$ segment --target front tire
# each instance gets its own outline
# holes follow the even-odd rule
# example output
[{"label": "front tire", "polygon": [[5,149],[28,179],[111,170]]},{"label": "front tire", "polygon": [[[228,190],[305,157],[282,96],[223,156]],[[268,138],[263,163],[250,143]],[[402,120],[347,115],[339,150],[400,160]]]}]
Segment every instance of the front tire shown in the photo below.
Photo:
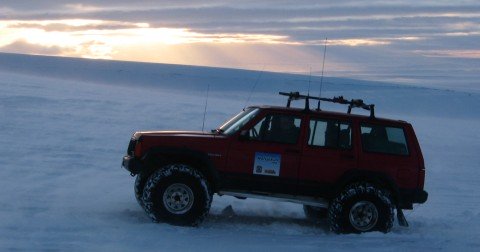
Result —
[{"label": "front tire", "polygon": [[143,199],[143,193],[145,185],[146,184],[150,174],[144,173],[140,173],[136,175],[134,186],[134,192],[137,203],[143,208],[141,209],[145,209]]},{"label": "front tire", "polygon": [[146,213],[156,222],[164,222],[175,225],[188,226],[195,226],[202,222],[209,212],[212,198],[208,182],[203,175],[192,167],[184,164],[171,164],[163,167],[152,174],[145,185],[143,193],[143,201]]},{"label": "front tire", "polygon": [[355,183],[346,187],[330,204],[328,214],[331,230],[336,233],[358,233],[374,231],[380,231],[386,233],[393,227],[394,217],[394,206],[390,194],[387,190],[375,186],[369,183]]}]

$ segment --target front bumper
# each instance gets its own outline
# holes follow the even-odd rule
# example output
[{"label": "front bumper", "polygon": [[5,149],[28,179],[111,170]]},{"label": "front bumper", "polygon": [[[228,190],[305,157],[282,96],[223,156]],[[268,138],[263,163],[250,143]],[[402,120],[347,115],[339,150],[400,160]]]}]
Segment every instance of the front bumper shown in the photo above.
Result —
[{"label": "front bumper", "polygon": [[126,169],[128,171],[133,175],[140,173],[143,167],[143,165],[139,160],[134,157],[127,155],[123,157],[122,163],[122,167]]}]

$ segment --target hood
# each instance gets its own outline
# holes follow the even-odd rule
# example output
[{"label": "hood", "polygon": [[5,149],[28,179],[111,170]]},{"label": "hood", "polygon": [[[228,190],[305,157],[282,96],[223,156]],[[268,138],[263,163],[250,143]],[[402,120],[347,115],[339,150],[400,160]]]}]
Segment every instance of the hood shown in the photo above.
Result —
[{"label": "hood", "polygon": [[182,137],[180,136],[189,137],[212,137],[218,134],[214,133],[198,131],[142,131],[134,133],[133,138],[138,139],[142,136],[171,136]]}]

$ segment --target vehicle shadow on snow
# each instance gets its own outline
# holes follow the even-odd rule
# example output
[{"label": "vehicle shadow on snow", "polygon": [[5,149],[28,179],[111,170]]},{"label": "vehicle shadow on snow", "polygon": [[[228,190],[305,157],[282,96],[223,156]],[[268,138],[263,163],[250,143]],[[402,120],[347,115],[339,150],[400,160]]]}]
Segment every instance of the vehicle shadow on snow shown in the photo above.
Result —
[{"label": "vehicle shadow on snow", "polygon": [[300,232],[310,232],[314,233],[321,232],[329,232],[329,228],[327,219],[321,220],[317,222],[305,218],[291,217],[286,216],[284,217],[278,217],[255,215],[247,215],[234,212],[231,206],[228,206],[219,213],[210,213],[206,220],[200,225],[203,227],[214,228],[224,226],[224,224],[230,225],[241,226],[283,226],[282,230],[290,230],[289,232],[298,228],[300,228]]},{"label": "vehicle shadow on snow", "polygon": [[[210,213],[204,221],[199,226],[199,228],[204,228],[213,229],[217,228],[221,229],[226,225],[231,226],[251,228],[271,226],[280,228],[271,229],[276,232],[297,233],[329,233],[329,228],[327,219],[321,220],[317,222],[304,218],[283,216],[278,216],[274,217],[270,216],[254,215],[248,215],[234,212],[231,206],[228,206],[219,213]],[[120,215],[123,220],[128,219],[130,223],[145,224],[152,223],[152,221],[146,213],[140,209],[125,209]]]},{"label": "vehicle shadow on snow", "polygon": [[152,223],[152,220],[141,207],[137,207],[139,208],[131,209],[126,209],[121,212],[120,212],[118,216],[123,220],[128,220],[128,222],[133,223],[137,223],[143,224]]}]

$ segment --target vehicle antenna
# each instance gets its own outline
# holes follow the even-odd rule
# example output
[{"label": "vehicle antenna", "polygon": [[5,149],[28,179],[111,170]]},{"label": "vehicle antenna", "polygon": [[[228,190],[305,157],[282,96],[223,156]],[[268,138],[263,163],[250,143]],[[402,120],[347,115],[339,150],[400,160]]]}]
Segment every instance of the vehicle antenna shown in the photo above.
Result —
[{"label": "vehicle antenna", "polygon": [[312,67],[310,66],[309,78],[308,83],[308,89],[307,94],[309,97],[309,93],[311,85],[311,79],[312,71]]},{"label": "vehicle antenna", "polygon": [[206,114],[208,102],[209,90],[210,84],[208,84],[207,88],[206,97],[204,111],[203,119],[202,128],[202,132],[204,131],[204,127],[205,123]]},{"label": "vehicle antenna", "polygon": [[[323,82],[324,72],[325,60],[326,54],[327,42],[327,38],[326,36],[325,41],[324,49],[323,60],[322,66],[321,77],[320,86],[319,97],[321,97],[322,93]],[[318,110],[320,110],[320,100],[318,100],[317,109]]]},{"label": "vehicle antenna", "polygon": [[245,104],[244,109],[245,111],[245,109],[248,104],[255,89],[260,79],[264,72],[265,66],[264,64],[262,68],[262,69],[259,73],[255,82],[252,88]]}]

